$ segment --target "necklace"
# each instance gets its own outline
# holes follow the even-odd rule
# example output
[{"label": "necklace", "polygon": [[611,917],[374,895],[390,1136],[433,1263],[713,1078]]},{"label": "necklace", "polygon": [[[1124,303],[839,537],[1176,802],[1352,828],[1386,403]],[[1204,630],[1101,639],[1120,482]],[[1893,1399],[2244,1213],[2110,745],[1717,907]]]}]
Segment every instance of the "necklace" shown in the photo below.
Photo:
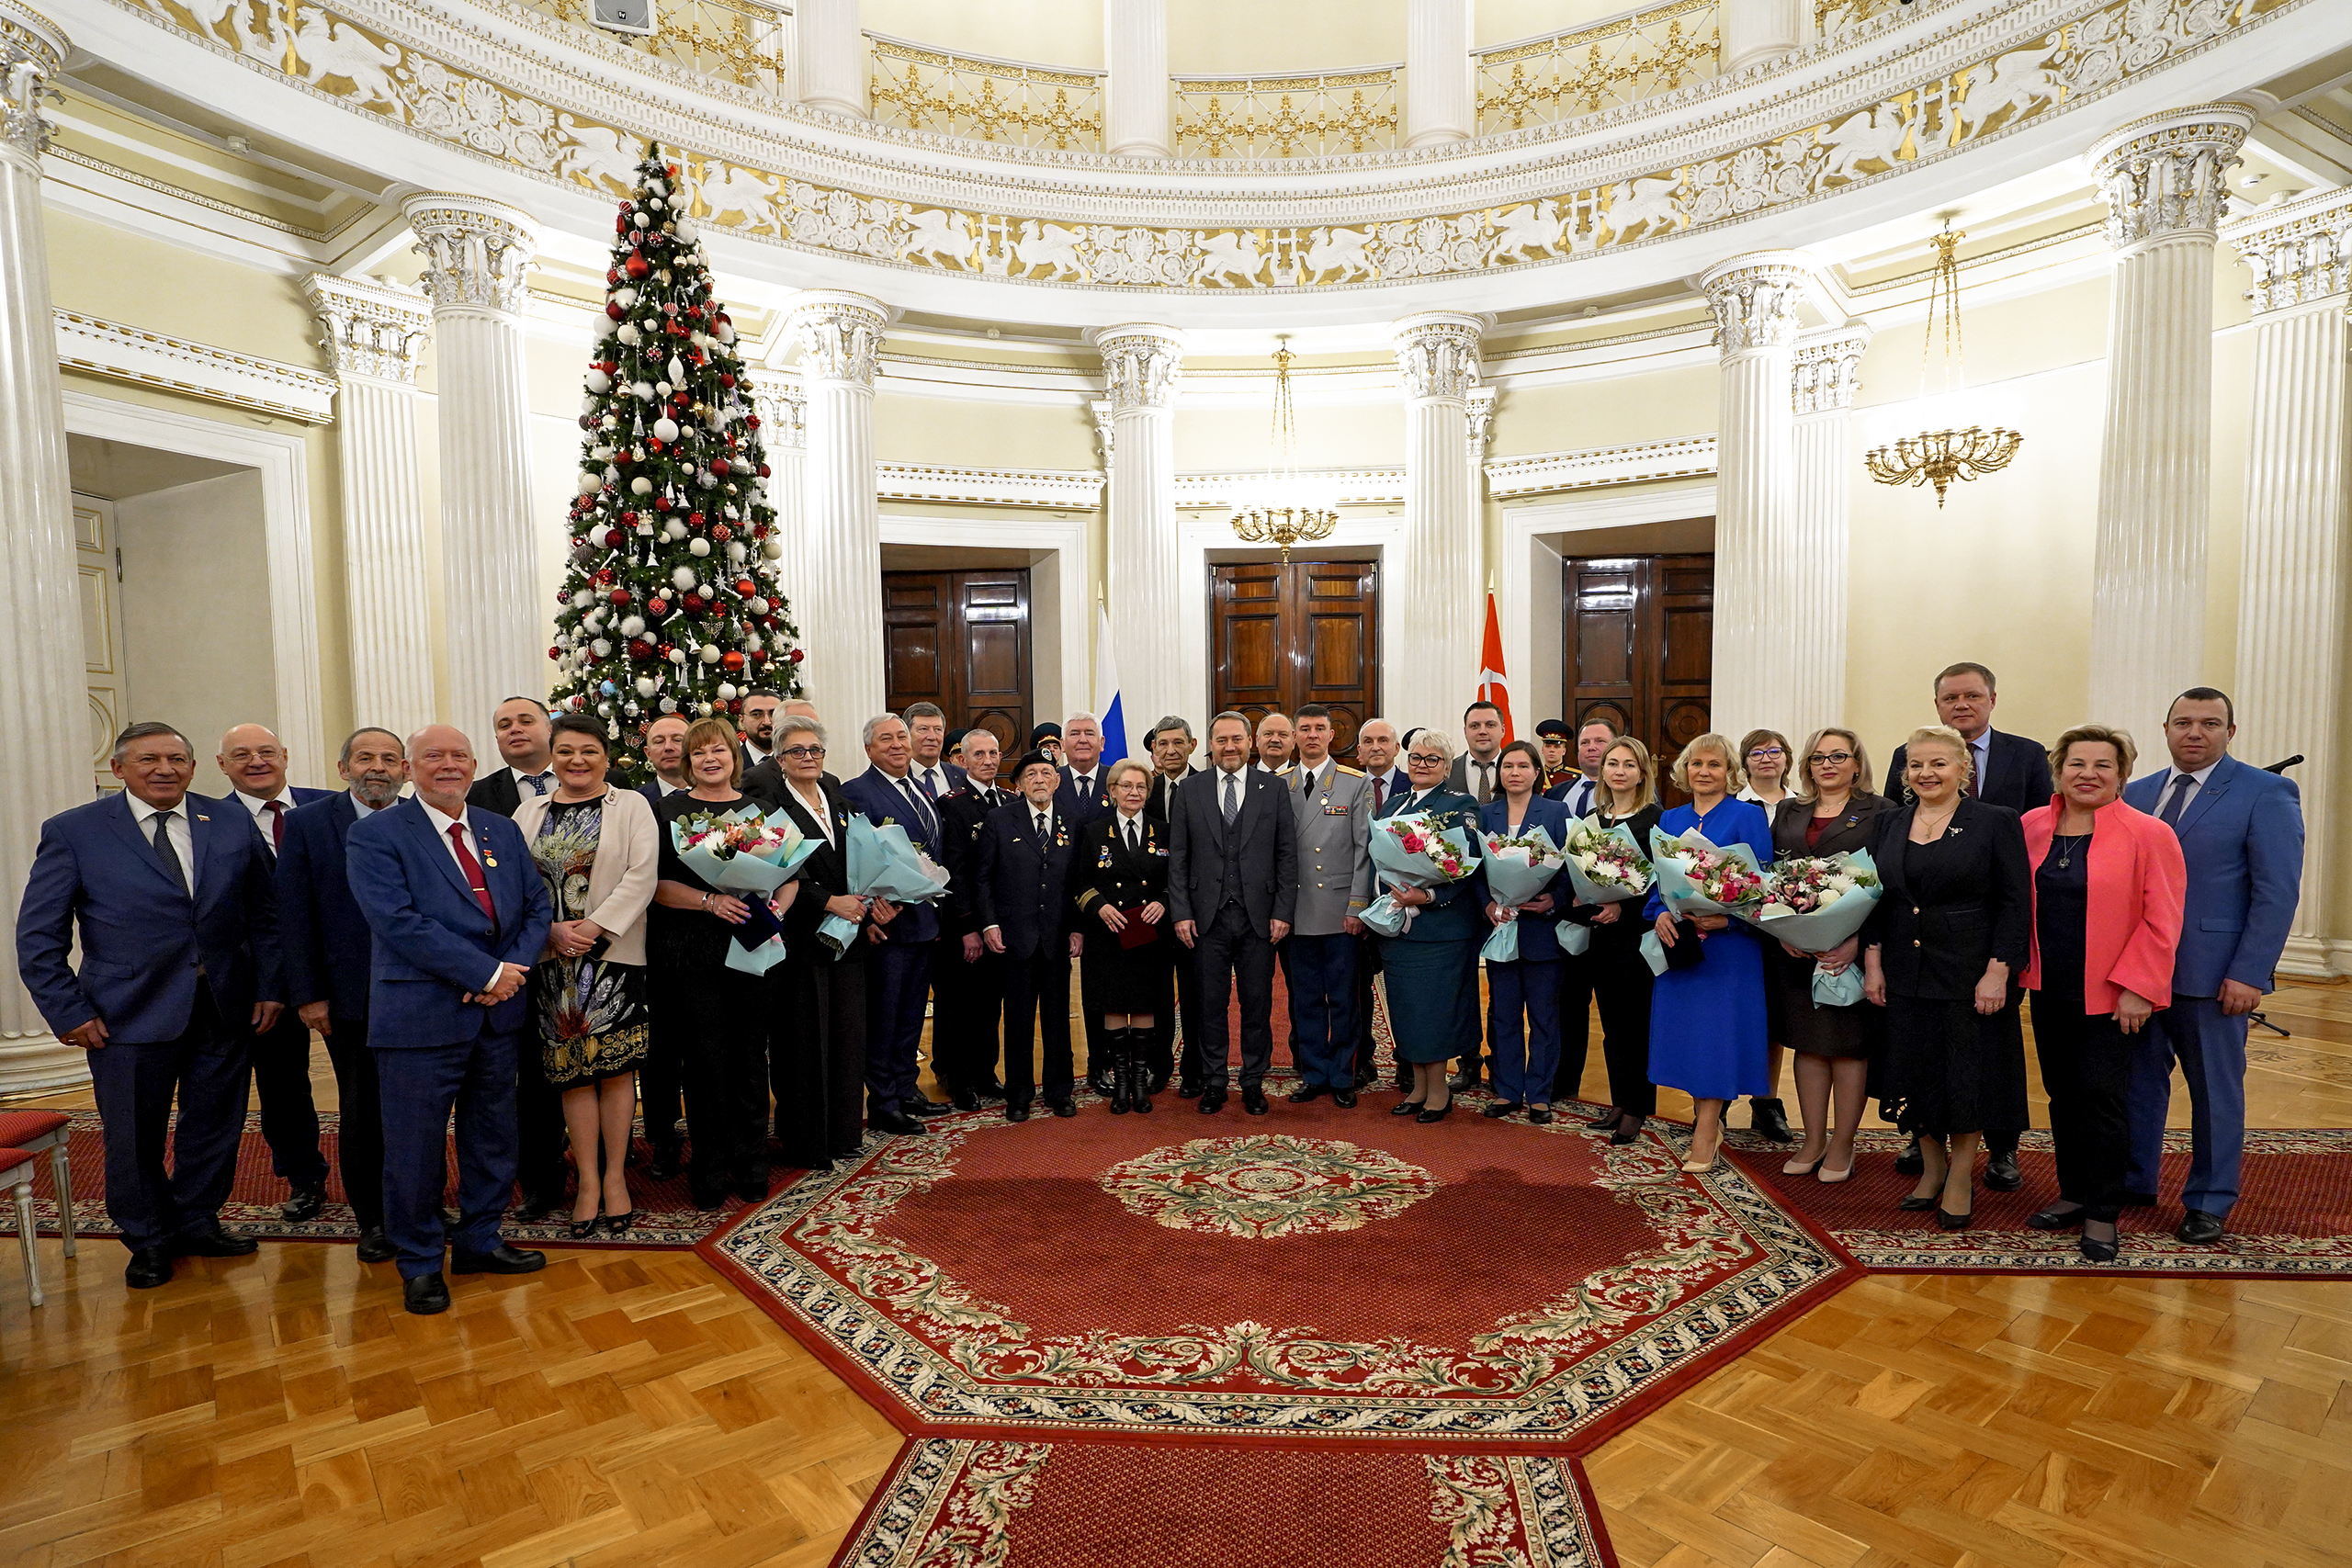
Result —
[{"label": "necklace", "polygon": [[[1943,829],[1949,826],[1957,810],[1957,802],[1953,807],[1931,825],[1939,838]],[[1919,820],[1918,815],[1915,813],[1915,827]],[[1925,842],[1932,840],[1913,840],[1917,842]]]},{"label": "necklace", "polygon": [[2066,869],[2071,865],[2072,856],[2086,846],[2092,835],[2088,833],[2071,835],[2060,835],[2055,838],[2055,846],[2061,850],[2061,855],[2056,863],[2060,869]]}]

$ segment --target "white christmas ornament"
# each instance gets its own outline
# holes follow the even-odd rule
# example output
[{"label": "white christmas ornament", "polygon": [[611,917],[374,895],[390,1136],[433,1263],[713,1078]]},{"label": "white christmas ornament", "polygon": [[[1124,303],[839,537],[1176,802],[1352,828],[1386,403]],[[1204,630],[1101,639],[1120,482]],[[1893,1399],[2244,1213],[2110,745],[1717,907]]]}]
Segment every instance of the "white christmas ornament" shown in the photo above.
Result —
[{"label": "white christmas ornament", "polygon": [[619,324],[614,335],[622,344],[628,346],[637,346],[641,341],[641,334],[639,330],[633,323],[624,322]]},{"label": "white christmas ornament", "polygon": [[674,570],[672,575],[672,581],[675,588],[682,592],[693,590],[696,581],[696,575],[692,569],[682,565]]},{"label": "white christmas ornament", "polygon": [[590,644],[590,649],[597,660],[609,658],[612,652],[612,645],[608,640],[599,637]]},{"label": "white christmas ornament", "polygon": [[784,545],[780,537],[772,535],[763,545],[763,554],[768,560],[780,560],[784,553]]},{"label": "white christmas ornament", "polygon": [[643,401],[650,401],[657,395],[652,384],[647,381],[638,381],[631,388],[632,394]]},{"label": "white christmas ornament", "polygon": [[695,538],[690,543],[688,547],[691,554],[698,558],[707,557],[710,554],[710,545],[707,540],[701,538]]},{"label": "white christmas ornament", "polygon": [[576,591],[571,596],[571,603],[574,608],[584,611],[596,602],[594,594],[589,590],[583,588]]},{"label": "white christmas ornament", "polygon": [[652,429],[652,434],[658,439],[665,443],[674,442],[678,437],[679,428],[675,422],[665,416],[655,420]]},{"label": "white christmas ornament", "polygon": [[720,649],[714,644],[705,644],[700,649],[699,654],[700,661],[707,665],[716,665],[721,657]]},{"label": "white christmas ornament", "polygon": [[641,616],[631,615],[623,619],[619,624],[618,630],[625,637],[633,638],[641,635],[645,628],[645,623]]},{"label": "white christmas ornament", "polygon": [[675,664],[684,665],[686,661],[686,651],[682,648],[673,647],[669,656],[670,661]]},{"label": "white christmas ornament", "polygon": [[663,531],[666,537],[673,541],[685,537],[688,532],[687,525],[681,520],[673,518],[668,522]]},{"label": "white christmas ornament", "polygon": [[635,690],[640,698],[651,698],[657,690],[657,683],[652,678],[640,676],[635,681]]},{"label": "white christmas ornament", "polygon": [[738,690],[732,682],[722,682],[717,689],[717,695],[720,701],[729,701],[739,694]]},{"label": "white christmas ornament", "polygon": [[666,713],[677,712],[677,705],[674,699],[665,696],[661,699],[659,705],[662,712]]},{"label": "white christmas ornament", "polygon": [[729,541],[727,547],[728,558],[730,562],[739,565],[744,563],[748,558],[748,550],[741,541]]},{"label": "white christmas ornament", "polygon": [[593,394],[602,394],[609,391],[612,384],[611,377],[603,369],[592,367],[586,374],[586,388]]},{"label": "white christmas ornament", "polygon": [[684,368],[682,359],[674,355],[669,361],[666,368],[669,379],[674,385],[682,384],[685,377]]},{"label": "white christmas ornament", "polygon": [[631,480],[630,488],[633,494],[641,497],[650,494],[652,488],[651,481],[644,476],[639,476]]},{"label": "white christmas ornament", "polygon": [[771,603],[764,595],[756,595],[747,603],[747,609],[755,615],[765,615],[771,608]]},{"label": "white christmas ornament", "polygon": [[602,477],[593,471],[582,471],[578,480],[578,493],[584,496],[595,494],[602,487]]},{"label": "white christmas ornament", "polygon": [[650,227],[650,220],[649,215],[645,212],[640,210],[634,215],[633,223],[636,228],[642,230]]},{"label": "white christmas ornament", "polygon": [[675,236],[682,243],[692,244],[698,237],[698,230],[691,221],[680,218],[675,224]]}]

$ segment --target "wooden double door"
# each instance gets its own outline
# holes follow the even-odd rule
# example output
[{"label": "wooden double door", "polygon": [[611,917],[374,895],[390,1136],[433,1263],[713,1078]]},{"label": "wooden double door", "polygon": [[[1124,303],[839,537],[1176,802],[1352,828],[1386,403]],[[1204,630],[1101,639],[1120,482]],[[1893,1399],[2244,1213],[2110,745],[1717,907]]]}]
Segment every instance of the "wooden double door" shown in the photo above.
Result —
[{"label": "wooden double door", "polygon": [[1673,800],[1684,798],[1667,785],[1668,770],[1683,745],[1710,729],[1713,559],[1711,554],[1569,558],[1564,568],[1564,689],[1576,725],[1600,718],[1644,740],[1657,760],[1661,792]]},{"label": "wooden double door", "polygon": [[892,713],[918,702],[933,702],[946,714],[950,728],[978,728],[993,733],[1008,759],[1019,755],[1033,727],[1030,574],[1026,568],[952,571],[886,571],[883,575],[887,700]]},{"label": "wooden double door", "polygon": [[1211,566],[1212,711],[1239,711],[1255,722],[1270,710],[1291,714],[1307,703],[1320,703],[1332,710],[1335,753],[1351,752],[1359,726],[1377,712],[1379,652],[1377,563],[1369,561],[1294,561]]}]

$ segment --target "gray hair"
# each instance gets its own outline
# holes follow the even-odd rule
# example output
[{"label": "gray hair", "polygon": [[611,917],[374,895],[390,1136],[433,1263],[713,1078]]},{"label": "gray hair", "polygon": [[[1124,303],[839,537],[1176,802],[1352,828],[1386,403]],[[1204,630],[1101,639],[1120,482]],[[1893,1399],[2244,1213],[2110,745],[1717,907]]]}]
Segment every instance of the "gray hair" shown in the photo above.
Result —
[{"label": "gray hair", "polygon": [[1151,770],[1139,761],[1130,756],[1112,764],[1106,773],[1104,783],[1106,788],[1115,786],[1125,772],[1132,770],[1148,776]]},{"label": "gray hair", "polygon": [[169,735],[178,739],[192,760],[195,754],[193,745],[184,734],[169,724],[157,721],[145,721],[132,724],[120,732],[116,740],[111,759],[119,763],[133,742],[159,735]]},{"label": "gray hair", "polygon": [[1407,750],[1428,749],[1440,750],[1450,763],[1459,750],[1451,734],[1430,728],[1421,728],[1414,732],[1411,742]]},{"label": "gray hair", "polygon": [[899,714],[886,712],[866,720],[861,730],[861,746],[869,747],[873,744],[877,734],[885,725],[895,722],[903,724],[903,720]]},{"label": "gray hair", "polygon": [[1098,715],[1085,710],[1080,710],[1069,715],[1064,721],[1064,729],[1082,720],[1095,724],[1099,729],[1101,721]]},{"label": "gray hair", "polygon": [[785,716],[775,726],[774,745],[775,750],[782,750],[788,737],[797,733],[813,734],[819,746],[826,745],[826,735],[822,725],[815,719],[803,716],[795,715]]},{"label": "gray hair", "polygon": [[901,718],[910,726],[913,720],[919,717],[945,719],[945,713],[937,705],[927,702],[919,702],[909,705],[903,712]]},{"label": "gray hair", "polygon": [[1399,734],[1395,724],[1382,716],[1374,716],[1365,719],[1358,726],[1357,734],[1360,738],[1364,729],[1375,724],[1382,725],[1387,728],[1393,739]]},{"label": "gray hair", "polygon": [[342,745],[339,760],[343,765],[348,766],[356,741],[363,736],[372,734],[383,735],[393,740],[405,756],[405,743],[401,738],[380,727],[366,726],[354,730]]},{"label": "gray hair", "polygon": [[1196,739],[1187,720],[1181,716],[1172,714],[1161,716],[1143,737],[1144,745],[1148,748],[1155,742],[1158,735],[1170,731],[1181,731],[1189,741]]}]

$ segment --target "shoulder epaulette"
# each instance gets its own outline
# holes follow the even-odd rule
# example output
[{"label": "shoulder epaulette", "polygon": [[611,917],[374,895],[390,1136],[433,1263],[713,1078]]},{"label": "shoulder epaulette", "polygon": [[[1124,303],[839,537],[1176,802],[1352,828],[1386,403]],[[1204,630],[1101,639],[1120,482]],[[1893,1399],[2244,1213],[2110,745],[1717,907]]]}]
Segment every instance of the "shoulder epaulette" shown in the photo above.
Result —
[{"label": "shoulder epaulette", "polygon": [[1294,771],[1296,764],[1286,764],[1280,769],[1274,771],[1273,776],[1280,778],[1287,778]]},{"label": "shoulder epaulette", "polygon": [[1342,763],[1337,763],[1334,768],[1337,773],[1350,776],[1360,777],[1368,776],[1363,770]]}]

